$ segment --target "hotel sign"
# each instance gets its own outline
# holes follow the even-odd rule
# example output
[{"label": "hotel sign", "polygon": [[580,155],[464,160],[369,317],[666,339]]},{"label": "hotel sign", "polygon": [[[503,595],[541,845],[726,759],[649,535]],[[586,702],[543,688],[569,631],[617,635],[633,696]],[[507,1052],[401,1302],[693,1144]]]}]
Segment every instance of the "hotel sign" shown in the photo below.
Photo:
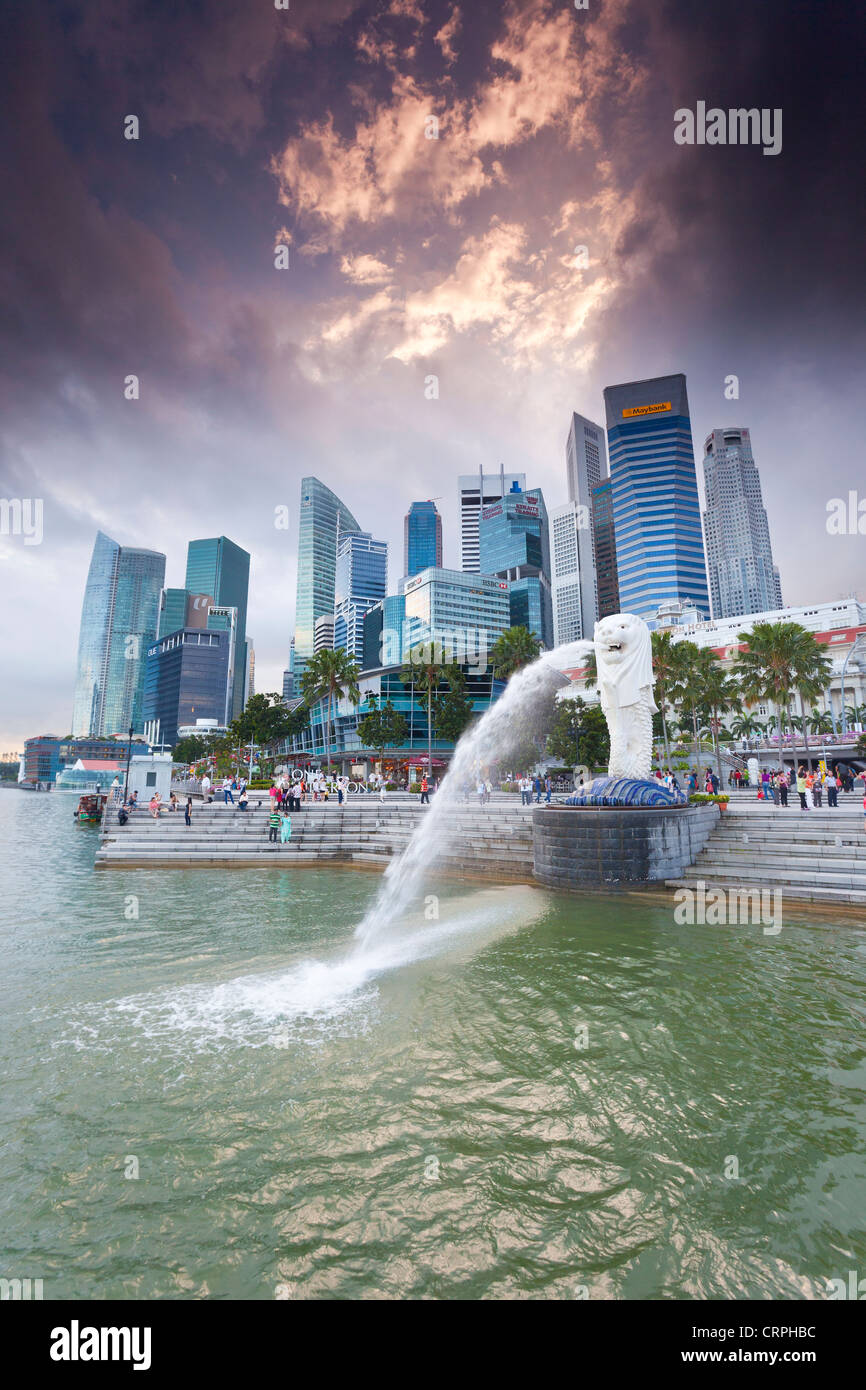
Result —
[{"label": "hotel sign", "polygon": [[623,418],[629,418],[638,416],[653,415],[669,411],[672,409],[672,402],[663,402],[627,408],[623,409],[622,414]]}]

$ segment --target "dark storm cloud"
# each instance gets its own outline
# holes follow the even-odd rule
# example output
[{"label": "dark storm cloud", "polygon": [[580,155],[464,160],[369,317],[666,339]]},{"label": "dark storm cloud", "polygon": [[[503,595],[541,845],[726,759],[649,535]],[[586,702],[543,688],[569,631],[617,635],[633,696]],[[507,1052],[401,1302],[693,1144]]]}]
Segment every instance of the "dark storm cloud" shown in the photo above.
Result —
[{"label": "dark storm cloud", "polygon": [[[80,4],[7,4],[0,61],[6,123],[0,227],[0,491],[45,497],[46,543],[28,553],[18,626],[2,638],[26,672],[43,672],[44,725],[66,726],[80,595],[95,527],[169,554],[169,583],[180,582],[186,539],[225,530],[254,553],[250,624],[266,686],[276,684],[291,633],[293,538],[273,532],[273,506],[296,503],[300,476],[315,471],[392,544],[392,583],[400,572],[401,518],[410,499],[445,492],[446,562],[458,563],[452,480],[480,463],[524,469],[553,505],[564,498],[562,447],[570,409],[599,417],[602,386],[628,377],[687,370],[696,439],[727,421],[751,425],[789,600],[830,596],[858,581],[863,565],[844,543],[823,552],[819,573],[805,576],[799,559],[822,530],[826,490],[843,494],[861,456],[852,377],[862,318],[862,177],[856,151],[863,13],[834,6],[601,0],[578,12],[567,1],[293,0],[289,11],[238,0],[93,0]],[[783,107],[784,151],[675,146],[673,111],[702,101],[718,106]],[[826,445],[818,480],[809,436],[819,408]],[[291,244],[291,272],[273,271],[274,240]],[[741,374],[742,401],[722,401],[725,373]],[[123,376],[141,376],[141,402],[123,401]],[[141,116],[142,140],[122,140],[125,114]],[[422,136],[430,112],[443,121],[438,142]],[[441,399],[425,401],[424,378],[439,375]],[[589,244],[591,268],[575,269],[574,247]]]}]

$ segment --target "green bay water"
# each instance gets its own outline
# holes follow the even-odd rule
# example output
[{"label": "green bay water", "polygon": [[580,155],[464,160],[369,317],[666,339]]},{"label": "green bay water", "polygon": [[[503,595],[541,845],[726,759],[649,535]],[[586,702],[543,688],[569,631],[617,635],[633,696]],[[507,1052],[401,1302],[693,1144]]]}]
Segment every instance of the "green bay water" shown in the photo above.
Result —
[{"label": "green bay water", "polygon": [[344,869],[93,872],[98,831],[73,824],[74,796],[0,791],[3,1083],[0,1104],[0,1276],[43,1278],[45,1298],[549,1298],[826,1298],[828,1279],[866,1274],[866,933],[861,925],[789,908],[778,938],[753,927],[676,926],[670,902],[629,897],[566,897],[531,888],[429,884],[439,899],[439,920],[418,913],[359,953],[353,930],[377,891],[378,875]]}]

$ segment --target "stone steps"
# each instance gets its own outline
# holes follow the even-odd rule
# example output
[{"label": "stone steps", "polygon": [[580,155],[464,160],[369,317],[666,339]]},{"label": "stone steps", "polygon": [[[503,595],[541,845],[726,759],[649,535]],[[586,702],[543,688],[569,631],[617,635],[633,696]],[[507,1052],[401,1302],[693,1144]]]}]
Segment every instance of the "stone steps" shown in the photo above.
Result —
[{"label": "stone steps", "polygon": [[[218,803],[194,808],[191,826],[187,827],[181,814],[167,813],[155,821],[142,809],[122,827],[115,822],[106,825],[96,859],[97,868],[161,867],[276,866],[342,862],[381,868],[405,849],[428,809],[407,801],[403,805],[383,805],[374,801],[362,807],[319,802],[292,813],[293,835],[285,845],[268,839],[270,805],[254,806],[244,813]],[[532,857],[531,808],[521,808],[516,800],[478,808],[456,803],[447,823],[436,862],[444,871],[522,881],[531,879]]]}]

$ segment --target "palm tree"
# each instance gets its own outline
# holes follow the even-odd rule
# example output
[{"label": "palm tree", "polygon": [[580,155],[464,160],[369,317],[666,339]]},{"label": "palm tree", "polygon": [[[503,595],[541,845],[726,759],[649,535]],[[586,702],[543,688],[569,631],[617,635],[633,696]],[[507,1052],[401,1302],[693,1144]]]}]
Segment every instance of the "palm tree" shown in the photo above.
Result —
[{"label": "palm tree", "polygon": [[866,721],[866,704],[862,705],[846,705],[844,709],[845,720],[847,725],[850,726]]},{"label": "palm tree", "polygon": [[747,713],[738,715],[732,722],[731,731],[736,737],[748,739],[766,732],[766,726],[759,720]]},{"label": "palm tree", "polygon": [[308,659],[301,680],[301,693],[308,707],[327,696],[327,722],[325,730],[325,742],[328,771],[331,767],[330,746],[333,700],[345,694],[356,707],[360,702],[360,693],[358,685],[359,668],[344,649],[339,648],[335,650],[323,649]]},{"label": "palm tree", "polygon": [[806,751],[807,763],[811,762],[808,734],[809,721],[806,715],[805,702],[808,698],[810,702],[824,694],[830,678],[832,663],[825,653],[824,645],[816,643],[812,634],[807,634],[804,629],[804,633],[795,665],[795,685],[800,704],[802,727]]},{"label": "palm tree", "polygon": [[517,671],[532,663],[538,658],[542,645],[539,639],[524,626],[516,626],[508,629],[500,634],[490,653],[490,660],[493,668],[501,678],[506,680]]},{"label": "palm tree", "polygon": [[671,757],[667,710],[671,700],[671,693],[675,683],[675,676],[677,665],[673,650],[672,635],[670,631],[656,632],[651,633],[653,670],[655,678],[655,698],[660,711],[665,749],[666,767],[670,767]]},{"label": "palm tree", "polygon": [[823,711],[813,710],[808,721],[812,732],[819,735],[833,733],[834,729],[833,720],[831,714],[827,711]]},{"label": "palm tree", "polygon": [[[752,630],[738,633],[738,641],[746,646],[738,652],[733,671],[738,678],[743,698],[748,705],[765,700],[774,703],[778,712],[778,722],[782,738],[790,717],[789,706],[805,663],[805,638],[815,647],[813,635],[796,622],[787,621],[775,623],[766,622],[756,623]],[[796,747],[793,747],[794,761],[796,767]]]},{"label": "palm tree", "polygon": [[[684,640],[671,645],[671,668],[668,691],[669,697],[676,705],[681,704],[688,713],[693,736],[693,754],[697,768],[700,760],[697,710],[700,704],[702,691],[700,670],[703,654],[694,642]],[[713,660],[712,653],[706,652]]]},{"label": "palm tree", "polygon": [[408,665],[401,670],[400,679],[403,684],[418,688],[427,695],[428,756],[428,778],[432,779],[432,710],[433,692],[448,680],[450,667],[441,660],[442,653],[441,646],[432,641],[419,643],[411,649],[408,655]]},{"label": "palm tree", "polygon": [[699,671],[703,702],[710,712],[711,718],[710,724],[716,757],[716,762],[719,784],[723,786],[723,779],[719,733],[721,725],[721,716],[737,705],[737,692],[735,684],[722,667],[714,652],[705,648],[701,653],[702,660]]}]

